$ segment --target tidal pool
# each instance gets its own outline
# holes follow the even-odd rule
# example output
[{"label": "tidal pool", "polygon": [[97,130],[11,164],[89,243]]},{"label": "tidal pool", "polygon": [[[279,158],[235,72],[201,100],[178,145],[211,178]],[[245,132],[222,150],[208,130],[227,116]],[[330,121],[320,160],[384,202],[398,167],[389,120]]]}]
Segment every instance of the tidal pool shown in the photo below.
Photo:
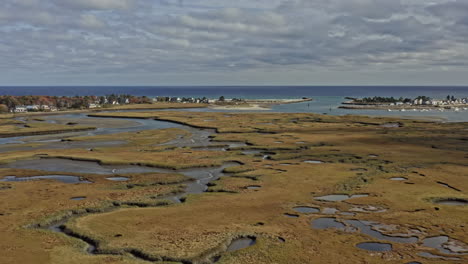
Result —
[{"label": "tidal pool", "polygon": [[291,218],[297,218],[300,216],[296,214],[285,213],[284,216]]},{"label": "tidal pool", "polygon": [[322,211],[323,214],[332,214],[330,215],[336,214],[339,210],[335,208],[324,208]]},{"label": "tidal pool", "polygon": [[313,198],[316,200],[323,201],[337,202],[335,201],[343,201],[354,198],[367,197],[369,196],[366,194],[350,195],[335,194],[333,195],[329,195],[317,197]]},{"label": "tidal pool", "polygon": [[243,153],[241,154],[246,155],[258,155],[262,153],[262,151],[260,150],[246,150],[241,152]]},{"label": "tidal pool", "polygon": [[360,243],[356,245],[358,248],[370,251],[375,251],[379,252],[390,251],[392,250],[392,245],[387,243],[370,242],[366,242],[364,243]]},{"label": "tidal pool", "polygon": [[232,252],[237,251],[242,249],[247,248],[255,244],[256,244],[256,238],[244,237],[246,238],[241,238],[233,240],[227,249],[227,252]]},{"label": "tidal pool", "polygon": [[301,206],[299,207],[294,207],[293,210],[300,213],[306,213],[304,214],[313,213],[319,213],[320,211],[319,209],[314,207]]},{"label": "tidal pool", "polygon": [[359,230],[360,232],[369,236],[377,239],[389,241],[401,243],[415,243],[418,241],[418,237],[414,236],[404,237],[396,236],[392,236],[386,235],[378,231],[371,229],[375,226],[377,226],[380,224],[367,221],[355,220],[345,220],[344,222],[349,225]]},{"label": "tidal pool", "polygon": [[436,259],[453,260],[460,260],[460,258],[452,257],[446,257],[437,255],[427,252],[421,252],[417,254],[422,257]]},{"label": "tidal pool", "polygon": [[57,175],[47,175],[45,176],[37,176],[25,177],[7,176],[0,180],[2,182],[19,182],[37,180],[50,179],[59,181],[65,183],[69,184],[82,183],[91,183],[90,181],[82,180],[83,179],[77,176]]},{"label": "tidal pool", "polygon": [[313,220],[311,224],[313,229],[323,229],[334,228],[342,230],[346,229],[344,224],[337,221],[336,222],[336,218],[320,218]]},{"label": "tidal pool", "polygon": [[468,246],[462,242],[451,239],[447,236],[443,235],[439,236],[431,237],[423,239],[423,246],[433,248],[444,254],[451,255],[464,255],[468,254]]},{"label": "tidal pool", "polygon": [[108,179],[106,180],[115,181],[127,181],[130,179],[126,177],[109,177],[105,179]]},{"label": "tidal pool", "polygon": [[390,178],[390,180],[395,181],[403,181],[408,180],[408,178],[402,177],[394,177]]},{"label": "tidal pool", "polygon": [[304,163],[315,164],[321,164],[325,162],[318,160],[317,160],[305,160]]},{"label": "tidal pool", "polygon": [[381,126],[381,127],[390,128],[397,128],[403,126],[399,123],[387,123],[382,125]]},{"label": "tidal pool", "polygon": [[442,199],[435,202],[437,204],[447,205],[458,206],[464,206],[468,205],[468,200],[463,199],[459,199],[455,198],[453,199]]},{"label": "tidal pool", "polygon": [[82,196],[78,197],[74,197],[70,198],[70,200],[79,201],[86,199],[86,197],[85,196]]}]

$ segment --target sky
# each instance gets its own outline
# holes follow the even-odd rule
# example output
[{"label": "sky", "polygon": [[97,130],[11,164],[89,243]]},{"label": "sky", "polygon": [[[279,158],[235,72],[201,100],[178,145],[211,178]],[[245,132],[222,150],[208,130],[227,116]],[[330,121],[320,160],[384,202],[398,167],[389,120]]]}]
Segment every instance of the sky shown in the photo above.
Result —
[{"label": "sky", "polygon": [[468,0],[228,0],[0,0],[0,85],[468,85]]}]

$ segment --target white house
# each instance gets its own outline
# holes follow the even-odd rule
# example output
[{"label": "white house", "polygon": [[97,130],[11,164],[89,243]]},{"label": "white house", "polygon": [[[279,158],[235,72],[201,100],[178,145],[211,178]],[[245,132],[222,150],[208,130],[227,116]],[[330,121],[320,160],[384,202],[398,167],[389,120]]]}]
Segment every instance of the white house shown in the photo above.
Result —
[{"label": "white house", "polygon": [[17,113],[22,113],[27,112],[27,108],[24,106],[16,106],[15,109],[12,110],[12,112]]},{"label": "white house", "polygon": [[26,106],[27,111],[37,111],[41,108],[37,105],[30,105]]}]

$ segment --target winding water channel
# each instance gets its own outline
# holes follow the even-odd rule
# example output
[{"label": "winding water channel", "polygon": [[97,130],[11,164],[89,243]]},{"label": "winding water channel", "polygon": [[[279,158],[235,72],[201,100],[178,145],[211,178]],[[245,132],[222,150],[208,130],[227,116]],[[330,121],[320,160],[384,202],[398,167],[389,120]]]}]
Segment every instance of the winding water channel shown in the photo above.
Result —
[{"label": "winding water channel", "polygon": [[[120,174],[153,172],[158,173],[179,173],[193,180],[185,182],[186,187],[183,192],[161,198],[161,200],[169,200],[175,203],[183,203],[187,194],[197,194],[205,192],[208,188],[208,184],[224,176],[230,176],[223,172],[225,168],[241,165],[241,163],[234,161],[224,163],[219,167],[193,168],[177,170],[131,165],[102,165],[97,162],[52,158],[41,158],[30,160],[20,160],[12,163],[1,165],[0,168],[11,168],[40,170],[50,172],[50,175],[18,178],[10,176],[0,180],[3,181],[19,181],[49,179],[53,179],[68,183],[90,183],[77,177],[61,175],[66,172],[75,173],[101,174],[107,176],[107,180],[126,181],[121,177],[116,176]],[[210,136],[217,132],[213,129],[200,129],[175,123],[150,119],[122,118],[112,118],[117,120],[133,121],[134,125],[122,127],[98,127],[96,130],[76,133],[72,133],[75,136],[88,136],[112,134],[126,132],[135,132],[153,129],[180,128],[189,132],[191,137],[179,137],[174,140],[160,144],[181,147],[190,147],[194,149],[219,150],[227,151],[231,148],[246,146],[245,142],[212,142]],[[127,142],[77,142],[63,141],[62,139],[71,134],[64,133],[39,137],[25,136],[26,137],[4,138],[0,140],[0,151],[7,149],[9,144],[20,144],[30,142],[44,143],[36,148],[56,148],[60,149],[118,145],[124,144]],[[90,254],[100,254],[97,243],[88,238],[82,237],[67,229],[66,224],[71,218],[82,216],[78,214],[71,214],[61,220],[43,228],[82,240],[88,245],[86,251]],[[79,121],[85,119],[101,119],[96,117],[90,117],[84,114],[70,114],[43,117],[48,122],[56,122],[61,119],[66,119],[70,122]],[[228,253],[255,244],[255,238],[241,237],[232,241],[228,247]],[[136,252],[127,252],[135,257],[143,260],[152,261],[156,260],[146,258]],[[115,204],[110,210],[118,210],[121,204]],[[75,197],[71,200],[82,200],[86,197]],[[22,149],[21,145],[9,150]],[[24,147],[24,149],[32,149],[32,147]],[[215,259],[219,260],[220,254]]]}]

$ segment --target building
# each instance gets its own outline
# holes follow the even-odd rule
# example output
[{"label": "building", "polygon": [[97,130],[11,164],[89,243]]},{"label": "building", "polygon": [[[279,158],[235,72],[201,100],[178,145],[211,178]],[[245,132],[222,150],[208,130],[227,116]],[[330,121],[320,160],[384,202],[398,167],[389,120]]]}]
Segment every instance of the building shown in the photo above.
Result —
[{"label": "building", "polygon": [[18,113],[22,113],[27,112],[27,108],[24,106],[17,106],[10,112]]},{"label": "building", "polygon": [[46,105],[41,105],[40,108],[40,110],[45,111],[46,111],[50,110],[50,106]]},{"label": "building", "polygon": [[26,107],[27,111],[38,111],[40,110],[40,106],[36,105],[29,105],[27,106]]}]

